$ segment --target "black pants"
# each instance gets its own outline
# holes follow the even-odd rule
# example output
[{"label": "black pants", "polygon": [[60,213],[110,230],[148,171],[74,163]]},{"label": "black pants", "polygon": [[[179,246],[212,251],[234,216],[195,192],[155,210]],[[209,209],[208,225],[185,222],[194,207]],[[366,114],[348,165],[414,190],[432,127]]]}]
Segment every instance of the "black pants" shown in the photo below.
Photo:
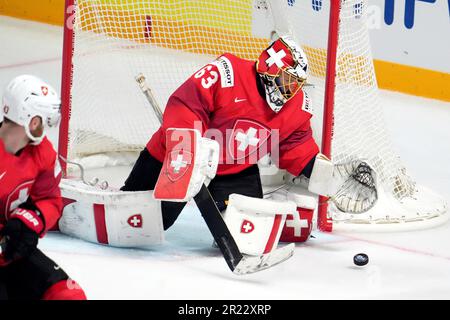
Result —
[{"label": "black pants", "polygon": [[68,275],[54,262],[39,250],[37,248],[30,256],[13,262],[6,266],[0,268],[0,300],[40,300],[48,289],[53,285],[61,281],[69,279]]},{"label": "black pants", "polygon": [[[226,202],[230,194],[236,193],[251,197],[262,198],[263,194],[258,166],[253,164],[253,166],[239,173],[231,175],[217,176],[210,182],[208,189],[215,200],[218,207],[222,212],[226,207]],[[121,190],[126,191],[138,191],[153,190],[155,186],[163,164],[149,154],[148,150],[144,149],[140,154],[130,174]],[[171,202],[162,201],[162,213],[164,230],[167,230],[175,221],[187,203]]]}]

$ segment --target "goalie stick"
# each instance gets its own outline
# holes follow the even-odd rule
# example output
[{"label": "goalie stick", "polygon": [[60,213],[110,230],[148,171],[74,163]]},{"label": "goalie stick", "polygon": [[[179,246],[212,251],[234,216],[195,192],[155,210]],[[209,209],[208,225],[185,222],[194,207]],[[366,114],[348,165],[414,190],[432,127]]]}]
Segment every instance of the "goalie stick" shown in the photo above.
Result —
[{"label": "goalie stick", "polygon": [[149,103],[156,115],[160,123],[162,123],[162,121],[163,115],[158,103],[157,103],[151,90],[146,83],[146,79],[144,75],[142,73],[135,77],[136,82],[139,84],[141,90],[147,99]]},{"label": "goalie stick", "polygon": [[[296,245],[290,244],[278,249],[276,249],[269,253],[256,256],[250,256],[241,253],[218,208],[207,187],[203,184],[198,194],[194,198],[198,208],[221,252],[228,266],[234,274],[242,275],[257,272],[269,268],[286,260],[292,256]],[[161,123],[162,119],[162,112],[151,91],[146,82],[146,78],[142,73],[135,78]]]}]

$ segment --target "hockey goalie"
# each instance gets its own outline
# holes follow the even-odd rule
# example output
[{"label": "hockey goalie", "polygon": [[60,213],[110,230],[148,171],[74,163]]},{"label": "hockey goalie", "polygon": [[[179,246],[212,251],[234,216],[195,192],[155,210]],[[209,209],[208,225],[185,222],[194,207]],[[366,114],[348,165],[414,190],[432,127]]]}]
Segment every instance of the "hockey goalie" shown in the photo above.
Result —
[{"label": "hockey goalie", "polygon": [[[316,204],[314,194],[327,195],[342,210],[359,212],[367,210],[377,201],[375,174],[368,164],[358,159],[345,165],[335,166],[322,154],[313,138],[310,120],[313,112],[311,102],[303,88],[307,78],[308,62],[302,48],[287,35],[276,40],[262,52],[257,61],[244,60],[227,52],[193,74],[170,96],[162,117],[161,127],[153,135],[139,157],[120,191],[103,191],[75,182],[64,182],[62,189],[68,203],[59,224],[61,231],[91,241],[126,247],[143,247],[163,241],[162,231],[172,227],[188,200],[194,199],[224,256],[233,254],[226,252],[228,243],[220,243],[231,239],[235,242],[240,253],[251,256],[268,255],[276,251],[279,241],[297,242],[306,241],[312,229],[313,213]],[[290,173],[289,186],[265,196],[257,163],[270,155],[272,163]],[[293,249],[290,245],[283,253],[290,257]],[[299,177],[306,179],[305,185],[296,183]],[[219,220],[215,212],[222,212]]]}]

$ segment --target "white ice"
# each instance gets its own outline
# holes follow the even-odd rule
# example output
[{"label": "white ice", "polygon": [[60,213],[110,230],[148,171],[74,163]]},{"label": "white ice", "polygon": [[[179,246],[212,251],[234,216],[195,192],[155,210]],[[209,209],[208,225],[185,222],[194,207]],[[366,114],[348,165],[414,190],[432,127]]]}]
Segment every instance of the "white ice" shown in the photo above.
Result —
[{"label": "white ice", "polygon": [[[48,234],[38,246],[81,284],[90,299],[348,299],[450,299],[450,224],[427,230],[401,233],[343,234],[314,232],[315,238],[304,244],[297,245],[294,257],[282,264],[266,271],[246,276],[236,276],[229,271],[218,250],[211,247],[212,239],[199,213],[192,207],[184,211],[177,222],[166,234],[166,243],[149,251],[111,248],[93,244],[59,234]],[[441,194],[450,204],[450,103],[382,91],[381,98],[388,114],[388,126],[399,154],[417,181]],[[0,95],[9,80],[18,75],[25,73],[38,75],[51,83],[58,89],[60,84],[62,45],[62,28],[4,17],[0,16]],[[356,267],[352,262],[353,256],[361,251],[369,254],[370,262],[366,267]],[[126,175],[126,170],[120,170],[119,177]]]}]

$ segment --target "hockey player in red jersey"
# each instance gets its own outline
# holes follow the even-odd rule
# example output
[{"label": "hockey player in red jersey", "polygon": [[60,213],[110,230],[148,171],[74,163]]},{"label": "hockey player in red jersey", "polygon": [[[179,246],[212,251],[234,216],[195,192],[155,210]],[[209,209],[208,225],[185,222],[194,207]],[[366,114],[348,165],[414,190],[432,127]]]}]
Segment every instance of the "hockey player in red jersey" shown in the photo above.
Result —
[{"label": "hockey player in red jersey", "polygon": [[[220,160],[215,178],[209,183],[208,187],[220,210],[224,210],[230,194],[234,193],[262,199],[263,195],[257,160],[269,153],[279,168],[285,169],[294,176],[304,175],[309,178],[320,150],[313,138],[310,123],[312,112],[309,99],[302,88],[306,80],[308,64],[303,50],[287,35],[275,41],[261,53],[258,61],[245,60],[228,53],[224,54],[202,68],[183,83],[169,98],[164,112],[162,125],[145,147],[121,190],[127,191],[154,190],[166,153],[166,133],[169,128],[194,128],[201,132],[202,136],[214,138],[220,145]],[[162,208],[164,229],[169,228],[174,222],[186,203],[162,201]]]},{"label": "hockey player in red jersey", "polygon": [[43,81],[33,76],[23,75],[11,80],[4,93],[0,113],[0,241],[1,245],[0,258],[0,299],[42,299],[46,300],[61,299],[86,299],[84,292],[62,269],[37,248],[38,239],[43,237],[48,230],[53,227],[61,215],[62,203],[59,186],[61,171],[55,150],[45,135],[45,128],[57,126],[60,116],[60,101],[54,89]]}]

